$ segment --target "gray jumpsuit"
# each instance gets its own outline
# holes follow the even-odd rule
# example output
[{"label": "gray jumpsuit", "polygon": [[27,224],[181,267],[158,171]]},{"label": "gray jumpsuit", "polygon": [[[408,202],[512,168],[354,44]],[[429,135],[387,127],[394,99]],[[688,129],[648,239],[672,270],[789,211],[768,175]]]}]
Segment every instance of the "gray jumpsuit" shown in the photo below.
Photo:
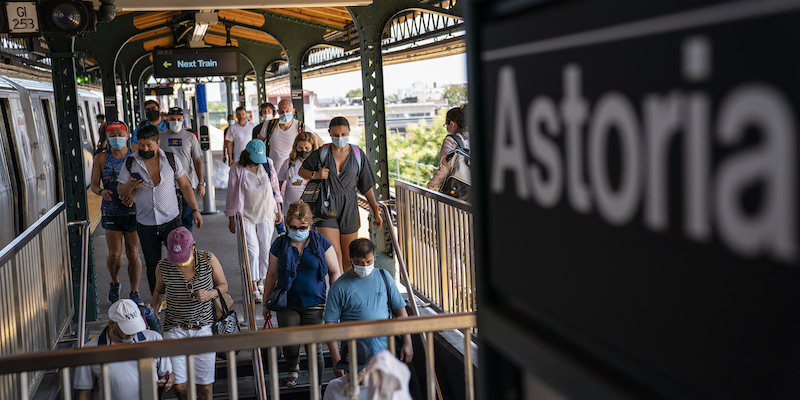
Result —
[{"label": "gray jumpsuit", "polygon": [[360,169],[351,145],[349,154],[340,173],[337,171],[332,149],[329,150],[325,160],[320,164],[321,149],[312,152],[303,164],[303,168],[312,171],[318,171],[323,165],[329,169],[328,182],[331,186],[331,192],[337,211],[337,217],[324,219],[316,223],[316,227],[333,228],[338,229],[341,235],[355,233],[360,229],[360,219],[358,209],[356,189],[364,195],[374,184],[374,179],[368,158],[362,148],[361,153],[361,165]]}]

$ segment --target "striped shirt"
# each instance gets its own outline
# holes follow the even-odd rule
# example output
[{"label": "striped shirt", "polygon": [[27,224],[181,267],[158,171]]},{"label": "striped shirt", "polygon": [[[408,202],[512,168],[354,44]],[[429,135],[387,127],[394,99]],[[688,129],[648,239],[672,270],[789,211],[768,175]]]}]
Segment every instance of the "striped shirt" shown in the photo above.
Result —
[{"label": "striped shirt", "polygon": [[213,301],[199,302],[190,297],[189,282],[193,291],[199,289],[212,290],[214,286],[212,274],[212,267],[207,260],[208,252],[195,250],[194,257],[195,273],[191,281],[187,281],[177,265],[172,264],[166,259],[159,260],[158,267],[165,286],[167,307],[164,320],[164,331],[184,323],[206,325],[213,323],[214,312]]},{"label": "striped shirt", "polygon": [[160,176],[161,180],[158,186],[154,185],[141,156],[136,151],[130,156],[134,159],[130,173],[127,168],[121,168],[116,182],[121,185],[127,183],[131,178],[131,173],[139,173],[145,182],[135,191],[135,200],[137,213],[136,218],[139,224],[150,226],[160,225],[170,222],[179,216],[180,210],[175,189],[177,179],[185,174],[185,170],[179,158],[175,157],[175,171],[171,166],[163,150],[159,148],[158,152]]}]

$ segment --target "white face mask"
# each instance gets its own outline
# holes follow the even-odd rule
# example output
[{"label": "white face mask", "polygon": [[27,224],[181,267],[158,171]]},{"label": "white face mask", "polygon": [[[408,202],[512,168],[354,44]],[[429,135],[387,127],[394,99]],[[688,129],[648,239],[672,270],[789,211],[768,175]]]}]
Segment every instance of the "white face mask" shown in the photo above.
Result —
[{"label": "white face mask", "polygon": [[360,266],[353,264],[353,269],[355,273],[359,276],[363,278],[368,276],[373,272],[374,268],[374,263],[366,266]]},{"label": "white face mask", "polygon": [[168,122],[169,128],[172,132],[177,133],[181,131],[183,123],[180,121],[170,121]]},{"label": "white face mask", "polygon": [[231,126],[235,124],[236,122],[236,120],[229,120],[228,123],[229,126]]},{"label": "white face mask", "polygon": [[261,115],[261,120],[265,122],[270,120],[273,119],[273,115],[271,114],[267,114],[265,115]]}]

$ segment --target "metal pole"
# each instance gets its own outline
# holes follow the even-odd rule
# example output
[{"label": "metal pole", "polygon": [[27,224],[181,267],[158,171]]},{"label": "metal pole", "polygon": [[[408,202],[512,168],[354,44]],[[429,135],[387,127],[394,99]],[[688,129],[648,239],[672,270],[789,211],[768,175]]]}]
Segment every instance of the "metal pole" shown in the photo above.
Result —
[{"label": "metal pole", "polygon": [[206,94],[206,84],[200,83],[195,85],[195,97],[197,109],[197,128],[201,135],[201,144],[206,139],[208,144],[206,149],[203,153],[204,169],[204,179],[206,191],[203,201],[202,214],[206,215],[219,213],[215,205],[215,190],[213,182],[213,159],[210,147],[210,140],[208,136],[209,117]]},{"label": "metal pole", "polygon": [[238,392],[236,357],[236,352],[233,350],[227,352],[228,383],[229,387],[229,398],[234,399],[239,399]]},{"label": "metal pole", "polygon": [[[245,308],[248,319],[248,327],[251,332],[257,331],[255,311],[254,298],[252,291],[251,275],[243,226],[243,218],[237,214],[236,219],[241,252],[243,256],[243,268],[244,284]],[[256,379],[257,390],[261,399],[266,400],[267,396],[266,384],[264,376],[264,369],[263,360],[260,348],[255,348],[253,352],[253,366]],[[270,374],[277,373],[277,367],[273,369],[270,364]],[[276,351],[274,347],[270,351]]]},{"label": "metal pole", "polygon": [[76,226],[80,226],[81,246],[81,257],[79,291],[80,289],[79,298],[78,329],[77,336],[79,348],[84,346],[85,341],[87,300],[88,276],[88,263],[89,241],[88,228],[91,221],[86,220],[82,221],[72,221],[67,224],[68,227]]}]

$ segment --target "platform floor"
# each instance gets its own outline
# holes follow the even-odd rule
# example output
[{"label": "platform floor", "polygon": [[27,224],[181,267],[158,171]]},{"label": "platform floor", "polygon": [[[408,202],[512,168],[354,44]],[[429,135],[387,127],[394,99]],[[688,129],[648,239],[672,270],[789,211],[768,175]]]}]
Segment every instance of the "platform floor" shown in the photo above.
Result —
[{"label": "platform floor", "polygon": [[[236,236],[228,231],[228,219],[223,213],[225,206],[225,190],[217,189],[215,194],[217,214],[203,215],[204,223],[202,228],[194,228],[193,233],[198,249],[211,251],[221,262],[229,287],[228,291],[235,300],[234,308],[244,329],[245,325],[245,314],[242,305],[244,300],[242,271],[239,265]],[[99,224],[100,218],[100,197],[88,191],[87,193],[92,230],[96,278],[98,285],[98,295],[100,314],[96,321],[88,322],[89,338],[99,334],[108,322],[107,311],[110,304],[107,298],[111,280],[106,261],[108,254],[105,231]],[[143,270],[139,282],[140,295],[145,303],[151,303],[152,298],[147,281],[143,257],[140,250],[140,260]],[[123,255],[119,279],[122,285],[121,290],[122,297],[126,297],[131,287],[127,273],[128,259]],[[359,237],[369,237],[368,220],[368,212],[360,208],[362,222]],[[261,304],[256,304],[257,327],[262,327],[264,323]],[[277,327],[277,321],[273,319],[273,324]]]}]

